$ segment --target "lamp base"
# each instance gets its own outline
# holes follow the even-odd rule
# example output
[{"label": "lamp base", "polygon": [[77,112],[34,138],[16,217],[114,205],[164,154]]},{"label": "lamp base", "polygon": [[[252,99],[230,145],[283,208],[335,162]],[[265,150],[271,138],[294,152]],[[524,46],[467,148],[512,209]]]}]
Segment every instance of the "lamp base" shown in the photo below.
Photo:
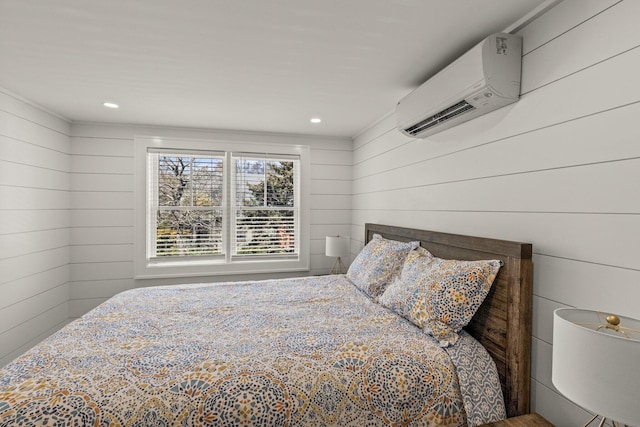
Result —
[{"label": "lamp base", "polygon": [[[583,427],[587,427],[588,426],[600,416],[601,415],[595,414],[592,419],[587,422]],[[598,427],[602,427],[604,426],[607,419],[606,417],[602,417],[602,419],[598,425]],[[620,425],[619,423],[613,420],[611,420],[613,427],[619,427]],[[626,423],[624,426],[627,427]]]},{"label": "lamp base", "polygon": [[340,257],[337,257],[337,258],[330,272],[330,274],[343,274],[345,267]]}]

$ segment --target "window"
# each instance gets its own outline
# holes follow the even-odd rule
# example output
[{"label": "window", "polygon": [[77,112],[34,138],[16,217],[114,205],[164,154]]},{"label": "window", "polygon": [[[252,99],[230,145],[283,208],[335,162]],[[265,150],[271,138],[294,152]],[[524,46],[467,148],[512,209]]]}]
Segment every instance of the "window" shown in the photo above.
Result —
[{"label": "window", "polygon": [[234,173],[235,182],[232,187],[234,192],[232,198],[235,202],[232,215],[233,237],[232,251],[234,256],[256,256],[273,255],[288,256],[295,255],[298,250],[296,230],[299,216],[298,211],[297,190],[299,162],[296,158],[259,157],[249,154],[233,155]]},{"label": "window", "polygon": [[149,216],[147,223],[148,253],[149,258],[172,257],[193,257],[224,255],[223,236],[224,198],[224,165],[225,157],[220,155],[190,154],[183,152],[158,152],[150,151],[148,155],[147,179],[149,183],[147,211]]},{"label": "window", "polygon": [[308,203],[302,190],[308,177],[307,146],[270,145],[268,154],[264,145],[234,142],[192,141],[137,137],[136,142],[136,241],[135,258],[136,278],[308,270]]}]

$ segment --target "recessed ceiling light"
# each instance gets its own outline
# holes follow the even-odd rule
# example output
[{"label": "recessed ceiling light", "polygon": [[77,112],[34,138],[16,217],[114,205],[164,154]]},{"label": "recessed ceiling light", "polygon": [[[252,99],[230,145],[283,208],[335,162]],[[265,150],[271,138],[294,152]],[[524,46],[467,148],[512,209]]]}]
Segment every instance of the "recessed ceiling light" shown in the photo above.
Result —
[{"label": "recessed ceiling light", "polygon": [[310,119],[310,122],[316,124],[321,123],[321,118],[317,117],[315,117]]},{"label": "recessed ceiling light", "polygon": [[103,105],[105,107],[115,109],[119,108],[119,105],[115,103],[111,102],[104,102]]}]

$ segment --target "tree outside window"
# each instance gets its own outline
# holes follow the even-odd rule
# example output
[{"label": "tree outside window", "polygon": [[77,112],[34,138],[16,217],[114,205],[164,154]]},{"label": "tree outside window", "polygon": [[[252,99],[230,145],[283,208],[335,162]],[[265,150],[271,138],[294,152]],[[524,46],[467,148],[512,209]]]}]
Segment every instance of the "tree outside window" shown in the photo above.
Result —
[{"label": "tree outside window", "polygon": [[[154,153],[150,155],[154,173],[151,208],[155,226],[155,249],[153,257],[195,257],[223,255],[227,253],[224,243],[224,235],[227,204],[225,198],[225,156],[192,155],[185,153]],[[244,155],[231,156],[235,168],[234,187],[231,192],[234,208],[229,216],[232,240],[229,254],[240,257],[297,254],[297,243],[296,239],[298,207],[296,203],[296,176],[297,160],[270,158],[256,158]]]},{"label": "tree outside window", "polygon": [[297,210],[295,194],[295,162],[286,160],[271,160],[242,158],[236,160],[236,211],[235,254],[239,255],[290,254],[296,252],[296,217]]},{"label": "tree outside window", "polygon": [[176,155],[170,154],[159,154],[157,158],[157,177],[156,248],[155,255],[159,257],[216,255],[223,254],[222,237],[224,158],[218,157]]}]

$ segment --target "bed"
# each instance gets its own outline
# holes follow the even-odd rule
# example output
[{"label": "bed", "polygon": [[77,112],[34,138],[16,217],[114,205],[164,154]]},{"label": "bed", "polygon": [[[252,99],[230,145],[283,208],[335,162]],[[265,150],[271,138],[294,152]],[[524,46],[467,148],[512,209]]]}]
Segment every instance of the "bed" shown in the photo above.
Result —
[{"label": "bed", "polygon": [[[344,275],[250,282],[141,288],[122,292],[56,333],[0,371],[0,425],[141,425],[266,425],[475,425],[494,420],[500,409],[492,406],[498,394],[504,395],[503,417],[529,412],[529,352],[531,321],[531,245],[527,244],[366,223],[365,243],[377,236],[396,242],[416,242],[437,257],[464,260],[495,259],[503,263],[488,294],[456,345],[445,348],[406,319],[371,299]],[[490,379],[495,371],[495,385]]]}]

